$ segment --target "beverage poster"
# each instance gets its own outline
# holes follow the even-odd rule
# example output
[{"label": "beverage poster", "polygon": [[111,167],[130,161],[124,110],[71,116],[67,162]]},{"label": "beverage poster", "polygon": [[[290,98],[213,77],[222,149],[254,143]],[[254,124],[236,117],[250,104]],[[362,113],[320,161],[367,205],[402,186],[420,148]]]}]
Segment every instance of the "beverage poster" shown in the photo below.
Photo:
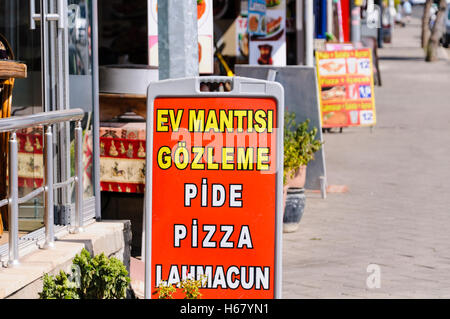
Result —
[{"label": "beverage poster", "polygon": [[358,126],[374,126],[376,123],[376,115],[375,108],[372,53],[370,49],[359,49],[355,50],[335,51],[316,51],[316,57],[322,119],[322,124],[323,128]]}]

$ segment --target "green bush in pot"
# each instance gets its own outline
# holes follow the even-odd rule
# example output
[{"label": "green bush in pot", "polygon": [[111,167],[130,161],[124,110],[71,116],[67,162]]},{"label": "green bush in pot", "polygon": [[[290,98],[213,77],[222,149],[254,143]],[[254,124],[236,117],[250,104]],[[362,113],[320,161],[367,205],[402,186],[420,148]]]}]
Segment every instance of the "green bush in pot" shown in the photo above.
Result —
[{"label": "green bush in pot", "polygon": [[304,188],[306,180],[306,168],[308,163],[314,159],[314,153],[318,151],[322,147],[322,143],[316,139],[317,132],[317,128],[309,128],[309,120],[300,123],[296,123],[295,118],[295,113],[286,113],[285,120],[284,143],[284,176],[283,199],[283,207],[284,212],[283,219],[283,232],[293,232],[297,230],[305,207],[306,198],[304,192]]},{"label": "green bush in pot", "polygon": [[295,113],[291,112],[286,112],[285,116],[284,139],[284,186],[288,183],[289,179],[292,179],[301,167],[306,165],[314,159],[314,153],[321,149],[322,145],[322,142],[316,139],[317,132],[317,128],[310,129],[309,126],[310,120],[308,119],[305,121],[297,124],[295,120]]}]

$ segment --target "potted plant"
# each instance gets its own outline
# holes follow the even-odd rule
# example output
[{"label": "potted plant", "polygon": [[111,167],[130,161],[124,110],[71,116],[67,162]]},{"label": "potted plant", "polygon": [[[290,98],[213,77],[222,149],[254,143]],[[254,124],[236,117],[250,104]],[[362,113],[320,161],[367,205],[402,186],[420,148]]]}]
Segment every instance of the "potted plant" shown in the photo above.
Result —
[{"label": "potted plant", "polygon": [[314,153],[321,149],[323,143],[316,139],[317,132],[317,128],[309,128],[309,119],[300,123],[296,123],[295,118],[295,113],[289,113],[287,112],[285,116],[284,143],[284,185],[283,189],[284,215],[284,232],[290,232],[295,231],[298,227],[304,208],[305,201],[304,188],[306,180],[306,172],[307,164],[314,159]]}]

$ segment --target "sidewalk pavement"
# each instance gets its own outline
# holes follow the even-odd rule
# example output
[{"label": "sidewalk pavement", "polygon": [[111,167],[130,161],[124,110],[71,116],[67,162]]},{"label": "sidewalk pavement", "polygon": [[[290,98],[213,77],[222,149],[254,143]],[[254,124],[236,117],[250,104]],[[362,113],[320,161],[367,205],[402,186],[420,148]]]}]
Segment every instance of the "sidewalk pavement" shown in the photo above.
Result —
[{"label": "sidewalk pavement", "polygon": [[[306,207],[298,232],[283,234],[283,298],[450,298],[450,153],[450,63],[448,59],[432,63],[424,63],[424,53],[420,46],[420,19],[413,19],[405,28],[395,28],[392,43],[379,50],[383,86],[376,88],[377,125],[372,134],[369,128],[346,128],[342,134],[334,133],[325,134],[325,154],[329,184],[347,185],[350,190],[346,193],[329,195],[326,200],[312,197],[307,198]],[[368,264],[378,264],[380,271],[380,288],[369,289],[366,282],[372,271],[367,271]]]}]

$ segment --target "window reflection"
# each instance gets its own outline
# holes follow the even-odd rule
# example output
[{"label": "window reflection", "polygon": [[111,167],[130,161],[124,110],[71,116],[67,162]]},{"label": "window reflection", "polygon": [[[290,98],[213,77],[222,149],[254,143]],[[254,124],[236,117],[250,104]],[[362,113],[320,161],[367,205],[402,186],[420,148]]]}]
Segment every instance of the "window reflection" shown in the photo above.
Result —
[{"label": "window reflection", "polygon": [[[92,20],[92,0],[68,0],[68,7],[69,69],[70,79],[70,108],[83,108],[86,112],[85,118],[82,122],[83,132],[83,162],[84,172],[83,176],[84,194],[85,199],[93,196],[93,180],[92,176],[93,168],[93,148],[92,131],[93,127],[92,123],[93,119],[92,108],[93,95],[92,88],[92,36],[91,32]],[[72,164],[72,173],[74,173],[74,155],[71,150]],[[73,148],[74,138],[72,135],[71,140],[71,149]]]},{"label": "window reflection", "polygon": [[92,65],[91,60],[92,53],[91,51],[92,47],[91,42],[91,27],[89,5],[90,1],[70,0],[68,7],[68,25],[69,47],[69,64],[70,74],[77,75],[86,75],[91,74],[91,69]]},{"label": "window reflection", "polygon": [[107,1],[98,1],[99,19],[99,65],[134,64],[146,65],[148,61],[147,13],[147,0],[109,0]]},{"label": "window reflection", "polygon": [[[23,197],[37,188],[42,187],[44,183],[43,135],[42,127],[36,127],[34,128],[24,129],[17,131],[18,153],[18,166],[19,188],[19,197]],[[20,205],[19,216],[19,230],[23,232],[30,232],[43,227],[43,218],[44,214],[43,205],[43,193],[28,202]]]}]

